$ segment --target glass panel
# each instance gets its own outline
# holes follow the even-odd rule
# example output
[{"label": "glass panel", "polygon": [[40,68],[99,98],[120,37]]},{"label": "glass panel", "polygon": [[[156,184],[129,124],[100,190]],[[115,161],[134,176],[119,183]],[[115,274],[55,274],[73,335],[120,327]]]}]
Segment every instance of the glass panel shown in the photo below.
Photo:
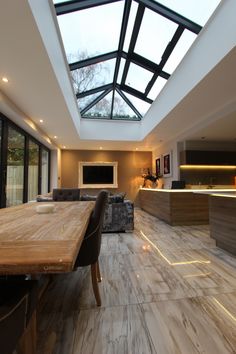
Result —
[{"label": "glass panel", "polygon": [[110,83],[112,83],[114,74],[115,63],[116,61],[115,59],[111,59],[97,64],[88,66],[71,72],[73,85],[74,87],[75,93],[82,92]]},{"label": "glass panel", "polygon": [[61,32],[64,45],[67,56],[76,56],[80,59],[80,53],[86,53],[86,58],[105,53],[110,52],[118,49],[119,38],[121,27],[124,3],[123,1],[118,1],[118,2],[90,8],[58,16],[58,21]]},{"label": "glass panel", "polygon": [[132,95],[125,92],[124,93],[125,95],[131,102],[141,115],[144,116],[151,105],[148,103]]},{"label": "glass panel", "polygon": [[129,68],[128,73],[126,80],[126,84],[144,93],[145,90],[147,85],[151,79],[153,75],[154,74],[147,70],[146,70],[135,64],[131,63]]},{"label": "glass panel", "polygon": [[167,80],[161,77],[158,77],[153,86],[148,95],[148,99],[149,98],[153,100],[155,100],[158,95],[162,89],[165,85],[167,81]]},{"label": "glass panel", "polygon": [[116,91],[115,93],[114,100],[113,113],[113,117],[111,118],[116,119],[137,120],[138,118],[138,117],[125,101],[121,97]]},{"label": "glass panel", "polygon": [[128,50],[130,42],[133,29],[135,19],[137,11],[138,5],[136,2],[132,1],[129,17],[127,29],[125,37],[124,47],[124,51],[128,52]]},{"label": "glass panel", "polygon": [[89,95],[85,97],[80,98],[77,100],[79,108],[81,109],[79,110],[82,110],[94,100],[105,91],[102,91],[91,95]]},{"label": "glass panel", "polygon": [[9,127],[8,134],[7,159],[7,172],[6,195],[6,205],[7,207],[23,203],[23,194],[24,172],[24,155],[25,137],[20,133],[13,128]]},{"label": "glass panel", "polygon": [[28,176],[28,201],[35,200],[38,193],[38,176],[39,168],[38,170],[39,158],[39,147],[37,144],[30,140],[29,143],[29,157]]},{"label": "glass panel", "polygon": [[192,32],[185,30],[177,43],[177,44],[174,49],[166,63],[163,69],[165,71],[170,74],[174,73],[173,72],[176,68],[185,55],[197,36],[197,35]]},{"label": "glass panel", "polygon": [[198,23],[199,25],[204,26],[207,21],[214,11],[220,2],[220,0],[212,0],[208,1],[204,0],[183,0],[179,1],[173,0],[156,0],[156,2],[158,2],[178,13],[189,19],[194,22]]},{"label": "glass panel", "polygon": [[145,9],[145,11],[141,26],[135,48],[135,52],[141,55],[154,62],[159,63],[166,47],[171,40],[178,26],[173,22],[159,15],[148,9]]},{"label": "glass panel", "polygon": [[2,141],[1,143],[2,139],[2,120],[0,120],[0,166],[1,164],[1,155],[2,155],[1,151]]},{"label": "glass panel", "polygon": [[125,64],[126,60],[122,58],[121,59],[120,65],[117,81],[117,83],[120,84],[121,82],[122,77]]},{"label": "glass panel", "polygon": [[41,194],[44,194],[48,192],[48,187],[49,173],[48,175],[49,169],[49,154],[47,150],[42,149],[42,156],[41,158],[42,162],[41,179]]},{"label": "glass panel", "polygon": [[101,100],[94,106],[83,115],[83,117],[90,118],[110,118],[111,114],[111,106],[112,96],[112,92],[111,92]]}]

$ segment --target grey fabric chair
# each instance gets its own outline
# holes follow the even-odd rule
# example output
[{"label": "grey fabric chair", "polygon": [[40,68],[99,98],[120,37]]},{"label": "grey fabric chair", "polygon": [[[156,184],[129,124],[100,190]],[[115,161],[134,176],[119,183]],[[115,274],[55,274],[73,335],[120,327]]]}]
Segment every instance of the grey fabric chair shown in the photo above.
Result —
[{"label": "grey fabric chair", "polygon": [[[0,280],[0,349],[1,353],[7,354],[11,354],[16,347],[20,339],[26,330],[30,322],[36,307],[38,296],[38,282],[33,280]],[[25,345],[22,342],[22,350]],[[34,346],[36,349],[36,339]],[[34,326],[36,326],[36,322],[34,322]],[[36,333],[36,329],[32,332]],[[29,343],[25,343],[28,347]]]},{"label": "grey fabric chair", "polygon": [[80,189],[76,188],[56,188],[58,189],[53,189],[53,195],[52,197],[53,201],[79,201],[80,199]]},{"label": "grey fabric chair", "polygon": [[80,267],[91,265],[91,273],[92,283],[93,289],[97,304],[97,306],[101,306],[101,299],[99,291],[98,284],[101,280],[98,258],[100,253],[101,243],[101,238],[103,223],[105,208],[108,201],[108,191],[102,190],[98,195],[93,212],[92,212],[88,226],[78,255],[75,264],[75,268]]}]

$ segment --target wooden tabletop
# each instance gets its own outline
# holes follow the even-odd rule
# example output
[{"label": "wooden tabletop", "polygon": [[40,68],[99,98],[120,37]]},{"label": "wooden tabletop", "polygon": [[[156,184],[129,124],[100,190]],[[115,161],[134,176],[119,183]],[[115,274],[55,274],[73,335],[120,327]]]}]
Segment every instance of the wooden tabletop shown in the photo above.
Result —
[{"label": "wooden tabletop", "polygon": [[43,214],[36,213],[36,206],[40,203],[30,203],[4,209],[0,209],[0,274],[23,274],[68,272],[73,270],[74,264],[84,236],[94,204],[94,202],[53,202],[55,208],[53,213]]}]

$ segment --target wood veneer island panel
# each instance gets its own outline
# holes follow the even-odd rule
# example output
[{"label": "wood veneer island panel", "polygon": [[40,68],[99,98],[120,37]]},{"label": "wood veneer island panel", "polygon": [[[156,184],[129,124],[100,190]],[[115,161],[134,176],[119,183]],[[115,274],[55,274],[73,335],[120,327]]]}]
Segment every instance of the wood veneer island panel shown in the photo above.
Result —
[{"label": "wood veneer island panel", "polygon": [[235,255],[236,255],[236,197],[234,196],[210,195],[209,207],[210,229],[210,236],[216,240],[216,245],[221,248],[226,250]]},{"label": "wood veneer island panel", "polygon": [[141,189],[140,192],[140,198],[141,208],[151,214],[163,220],[171,225],[185,225],[208,224],[209,220],[208,195],[195,193],[190,190],[185,192],[169,190],[163,190]]}]

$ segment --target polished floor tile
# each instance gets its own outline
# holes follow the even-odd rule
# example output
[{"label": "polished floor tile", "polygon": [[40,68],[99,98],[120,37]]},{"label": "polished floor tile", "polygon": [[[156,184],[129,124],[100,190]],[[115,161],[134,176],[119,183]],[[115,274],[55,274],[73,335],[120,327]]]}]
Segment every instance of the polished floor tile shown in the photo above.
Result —
[{"label": "polished floor tile", "polygon": [[172,227],[140,210],[135,210],[135,232],[103,234],[100,258],[102,281],[99,285],[102,301],[102,308],[97,308],[92,290],[90,268],[80,268],[76,272],[55,276],[41,303],[38,319],[38,354],[119,354],[147,354],[151,353],[164,354],[189,354],[193,353],[216,354],[236,353],[236,257],[216,247],[214,240],[209,237],[209,225],[185,226]]},{"label": "polished floor tile", "polygon": [[[224,325],[226,321],[230,322],[229,316],[217,308],[217,303],[215,303],[214,298],[205,298],[194,298],[184,299],[173,301],[168,301],[145,304],[141,305],[144,311],[144,317],[156,351],[160,354],[167,354],[180,353],[185,354],[196,353],[221,354],[234,353],[236,349],[236,332],[235,323],[231,324],[227,323],[227,327]],[[221,311],[221,316],[216,312]],[[235,295],[233,300],[236,300]]]}]

